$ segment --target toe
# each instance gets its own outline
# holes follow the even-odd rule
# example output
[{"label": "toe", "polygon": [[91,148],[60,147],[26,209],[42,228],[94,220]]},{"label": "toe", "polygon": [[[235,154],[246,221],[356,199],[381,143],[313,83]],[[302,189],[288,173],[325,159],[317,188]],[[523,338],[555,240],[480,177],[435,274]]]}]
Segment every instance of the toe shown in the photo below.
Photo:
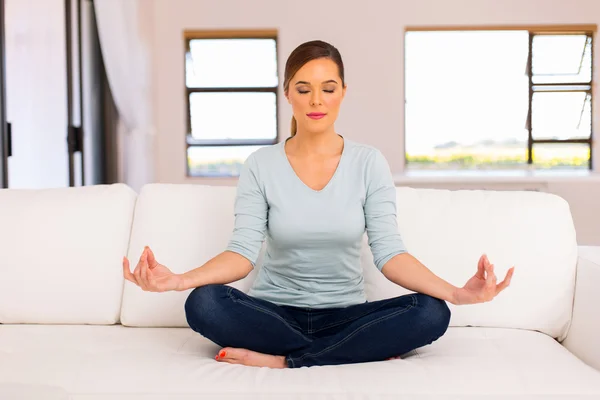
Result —
[{"label": "toe", "polygon": [[231,357],[232,353],[234,352],[232,348],[228,347],[225,347],[221,349],[220,350],[217,354],[217,357],[220,359]]},{"label": "toe", "polygon": [[223,361],[223,360],[225,357],[227,352],[226,348],[221,348],[217,353],[215,357],[215,360],[219,361]]}]

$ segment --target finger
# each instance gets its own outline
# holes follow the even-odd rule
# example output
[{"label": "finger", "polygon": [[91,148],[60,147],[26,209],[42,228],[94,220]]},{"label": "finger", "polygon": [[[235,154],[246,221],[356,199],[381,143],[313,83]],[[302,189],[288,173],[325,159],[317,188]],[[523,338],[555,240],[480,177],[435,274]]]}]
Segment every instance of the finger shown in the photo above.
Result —
[{"label": "finger", "polygon": [[141,263],[145,258],[145,256],[147,251],[147,247],[145,247],[142,252],[138,261],[138,263]]},{"label": "finger", "polygon": [[141,274],[141,270],[144,258],[145,252],[143,252],[137,265],[133,273],[134,276],[139,285],[142,289],[146,289],[145,288],[142,281]]},{"label": "finger", "polygon": [[159,289],[154,278],[154,275],[152,269],[148,268],[147,273],[147,279],[148,289],[151,291],[160,291],[157,289]]},{"label": "finger", "polygon": [[486,267],[486,280],[485,285],[487,289],[491,289],[494,288],[495,284],[494,280],[495,276],[493,272],[493,265],[489,264]]},{"label": "finger", "polygon": [[123,257],[123,264],[124,278],[128,280],[137,285],[138,285],[134,275],[131,273],[129,259],[128,261],[127,257]]},{"label": "finger", "polygon": [[141,263],[140,274],[141,278],[141,282],[144,288],[144,289],[148,289],[148,266],[147,255],[147,251],[144,252],[145,256],[144,259]]},{"label": "finger", "polygon": [[133,273],[134,278],[139,286],[143,289],[144,289],[140,273],[141,272],[140,269],[141,269],[140,264],[138,264]]},{"label": "finger", "polygon": [[481,256],[478,263],[478,268],[476,276],[481,279],[485,279],[485,254]]},{"label": "finger", "polygon": [[511,267],[507,273],[505,278],[501,283],[497,285],[496,294],[500,293],[503,290],[507,288],[510,284],[514,271],[514,267],[515,266]]},{"label": "finger", "polygon": [[155,258],[154,254],[151,249],[147,246],[146,246],[148,262],[148,265],[150,269],[154,268],[158,264]]}]

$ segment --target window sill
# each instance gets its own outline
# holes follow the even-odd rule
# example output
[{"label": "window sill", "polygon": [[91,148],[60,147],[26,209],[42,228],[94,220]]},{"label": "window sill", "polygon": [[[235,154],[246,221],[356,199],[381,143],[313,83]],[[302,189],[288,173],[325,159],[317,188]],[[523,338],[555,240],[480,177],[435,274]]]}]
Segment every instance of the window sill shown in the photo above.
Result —
[{"label": "window sill", "polygon": [[410,170],[395,174],[393,176],[395,184],[426,183],[540,183],[574,181],[600,182],[600,173],[587,170],[576,171],[574,170],[549,170],[545,171],[541,170],[477,170],[473,171],[459,170],[441,170],[437,171],[429,170]]}]

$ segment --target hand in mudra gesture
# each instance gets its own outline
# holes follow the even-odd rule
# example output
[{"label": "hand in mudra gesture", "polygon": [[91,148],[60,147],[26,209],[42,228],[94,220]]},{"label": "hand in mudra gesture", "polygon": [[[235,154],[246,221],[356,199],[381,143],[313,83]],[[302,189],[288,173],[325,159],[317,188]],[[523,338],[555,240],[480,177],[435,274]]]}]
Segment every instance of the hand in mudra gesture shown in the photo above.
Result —
[{"label": "hand in mudra gesture", "polygon": [[456,291],[456,304],[471,304],[488,302],[494,299],[500,292],[508,287],[512,278],[514,271],[514,266],[509,269],[504,280],[498,284],[496,276],[494,272],[494,265],[490,263],[485,253],[479,260],[476,274],[461,288]]},{"label": "hand in mudra gesture", "polygon": [[137,285],[145,291],[158,292],[162,292],[174,290],[181,290],[182,280],[181,275],[174,273],[162,264],[158,263],[151,249],[146,246],[133,273],[131,273],[129,260],[125,256],[123,259],[123,264],[124,278]]}]

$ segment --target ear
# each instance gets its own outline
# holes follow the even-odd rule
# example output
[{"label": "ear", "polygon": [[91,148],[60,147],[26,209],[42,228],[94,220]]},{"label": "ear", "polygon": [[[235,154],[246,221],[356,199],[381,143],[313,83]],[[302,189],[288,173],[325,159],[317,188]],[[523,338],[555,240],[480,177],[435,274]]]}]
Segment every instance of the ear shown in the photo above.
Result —
[{"label": "ear", "polygon": [[289,96],[289,90],[290,89],[286,90],[285,89],[284,94],[288,102],[288,104],[292,104],[291,103]]},{"label": "ear", "polygon": [[347,86],[347,84],[345,84],[342,90],[342,100],[343,100],[346,94]]}]

